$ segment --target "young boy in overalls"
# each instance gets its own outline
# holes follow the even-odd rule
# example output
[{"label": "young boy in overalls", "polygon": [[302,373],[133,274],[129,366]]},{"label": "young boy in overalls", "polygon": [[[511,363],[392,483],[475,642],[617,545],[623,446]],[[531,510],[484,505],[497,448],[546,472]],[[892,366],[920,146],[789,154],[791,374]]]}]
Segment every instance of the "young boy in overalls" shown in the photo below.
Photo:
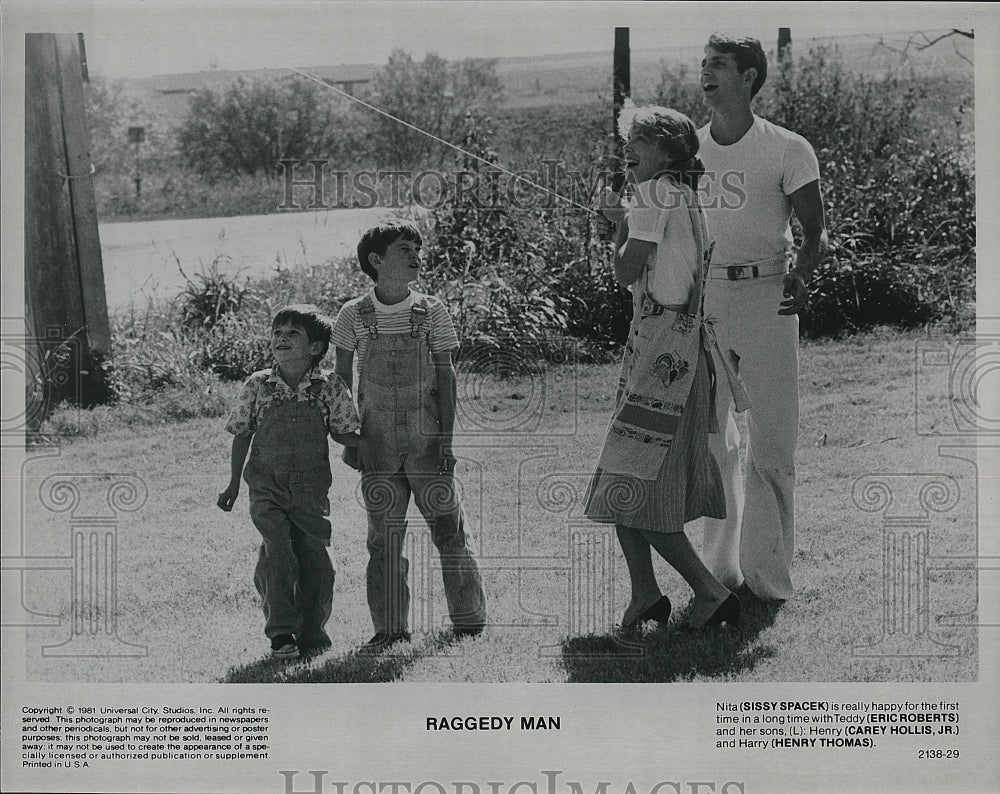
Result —
[{"label": "young boy in overalls", "polygon": [[[300,651],[325,648],[332,644],[324,628],[330,616],[335,572],[326,548],[331,538],[328,491],[332,482],[327,436],[349,449],[358,449],[360,425],[348,385],[334,373],[321,371],[317,366],[328,350],[332,332],[332,321],[315,306],[304,304],[283,308],[273,318],[270,347],[276,366],[253,373],[245,383],[225,429],[233,435],[230,485],[218,496],[218,507],[230,512],[239,493],[241,472],[249,487],[250,515],[263,538],[253,579],[262,599],[266,635],[271,641],[272,656],[284,659],[298,658]],[[243,469],[252,442],[250,461]]]},{"label": "young boy in overalls", "polygon": [[407,584],[408,562],[402,553],[410,494],[431,528],[432,539],[439,552],[448,611],[457,636],[476,636],[486,623],[485,599],[479,571],[465,535],[463,512],[454,491],[454,459],[451,446],[456,397],[456,384],[452,355],[459,343],[447,310],[439,299],[410,290],[409,284],[419,275],[421,238],[413,224],[388,220],[365,232],[357,249],[361,268],[376,283],[369,293],[344,304],[333,329],[337,373],[350,387],[355,353],[358,359],[359,381],[357,392],[362,438],[358,449],[345,448],[345,462],[361,467],[363,497],[368,515],[367,597],[376,634],[365,645],[366,652],[379,652],[410,638],[407,621],[410,594]]}]

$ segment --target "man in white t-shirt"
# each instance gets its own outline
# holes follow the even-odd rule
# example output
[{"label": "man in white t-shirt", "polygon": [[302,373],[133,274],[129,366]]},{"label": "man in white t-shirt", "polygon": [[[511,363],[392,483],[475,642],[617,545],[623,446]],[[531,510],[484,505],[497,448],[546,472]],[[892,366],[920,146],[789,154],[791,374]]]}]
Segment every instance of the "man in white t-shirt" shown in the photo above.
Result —
[{"label": "man in white t-shirt", "polygon": [[[702,198],[715,247],[705,293],[705,314],[714,318],[720,350],[744,381],[750,400],[745,483],[741,473],[739,454],[740,435],[726,390],[720,389],[717,404],[720,432],[709,437],[726,486],[727,519],[705,519],[704,553],[707,566],[722,583],[734,589],[742,583],[758,598],[770,601],[786,601],[794,590],[789,572],[794,548],[794,457],[798,428],[798,313],[805,307],[808,295],[806,284],[827,242],[817,159],[810,144],[800,136],[754,115],[750,103],[766,79],[767,61],[759,40],[714,35],[709,40],[699,76],[706,104],[713,110],[710,123],[699,130],[700,154],[706,168]],[[788,268],[793,240],[789,221],[793,210],[804,232],[792,270]]]}]

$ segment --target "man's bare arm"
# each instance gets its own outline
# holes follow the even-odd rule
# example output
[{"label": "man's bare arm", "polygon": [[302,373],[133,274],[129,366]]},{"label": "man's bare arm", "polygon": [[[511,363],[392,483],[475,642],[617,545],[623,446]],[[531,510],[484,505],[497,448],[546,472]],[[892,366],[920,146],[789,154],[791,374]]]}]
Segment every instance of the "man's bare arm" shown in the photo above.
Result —
[{"label": "man's bare arm", "polygon": [[782,302],[778,313],[784,315],[797,314],[804,309],[808,298],[808,291],[806,284],[826,248],[828,242],[823,204],[817,179],[794,191],[789,197],[794,212],[803,230],[803,239],[797,253],[796,263],[792,270],[784,277],[783,287],[786,300]]}]

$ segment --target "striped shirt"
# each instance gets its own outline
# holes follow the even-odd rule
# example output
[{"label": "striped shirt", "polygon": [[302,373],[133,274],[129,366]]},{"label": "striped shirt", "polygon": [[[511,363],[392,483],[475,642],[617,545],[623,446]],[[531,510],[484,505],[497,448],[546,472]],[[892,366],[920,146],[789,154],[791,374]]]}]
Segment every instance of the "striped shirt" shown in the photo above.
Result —
[{"label": "striped shirt", "polygon": [[390,306],[379,302],[373,288],[369,294],[346,302],[341,309],[335,323],[332,342],[337,348],[356,351],[359,367],[363,366],[367,350],[369,335],[358,308],[364,297],[370,297],[375,309],[376,326],[379,334],[409,334],[411,330],[411,309],[414,303],[423,303],[427,310],[428,322],[428,341],[431,352],[436,353],[453,350],[459,346],[457,335],[448,311],[440,299],[411,290],[406,299]]}]

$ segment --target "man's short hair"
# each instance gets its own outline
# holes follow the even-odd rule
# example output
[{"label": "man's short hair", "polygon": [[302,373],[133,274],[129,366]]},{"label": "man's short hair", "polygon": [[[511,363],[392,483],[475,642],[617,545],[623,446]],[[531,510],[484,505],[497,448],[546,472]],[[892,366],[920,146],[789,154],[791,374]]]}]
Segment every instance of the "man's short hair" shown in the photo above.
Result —
[{"label": "man's short hair", "polygon": [[357,254],[361,268],[372,280],[378,282],[378,270],[369,263],[369,254],[375,253],[382,257],[389,245],[401,238],[422,245],[422,238],[416,226],[408,221],[389,219],[381,222],[364,233],[357,247]]},{"label": "man's short hair", "polygon": [[275,315],[272,322],[272,330],[287,324],[303,328],[310,343],[321,342],[322,346],[320,352],[312,357],[314,366],[325,356],[328,351],[333,331],[333,321],[318,307],[311,304],[293,304],[280,309]]},{"label": "man's short hair", "polygon": [[767,59],[760,41],[751,37],[735,37],[720,33],[714,33],[709,37],[708,46],[723,54],[733,54],[738,72],[742,74],[749,68],[756,68],[757,74],[751,88],[751,97],[756,96],[766,80],[767,72]]}]

